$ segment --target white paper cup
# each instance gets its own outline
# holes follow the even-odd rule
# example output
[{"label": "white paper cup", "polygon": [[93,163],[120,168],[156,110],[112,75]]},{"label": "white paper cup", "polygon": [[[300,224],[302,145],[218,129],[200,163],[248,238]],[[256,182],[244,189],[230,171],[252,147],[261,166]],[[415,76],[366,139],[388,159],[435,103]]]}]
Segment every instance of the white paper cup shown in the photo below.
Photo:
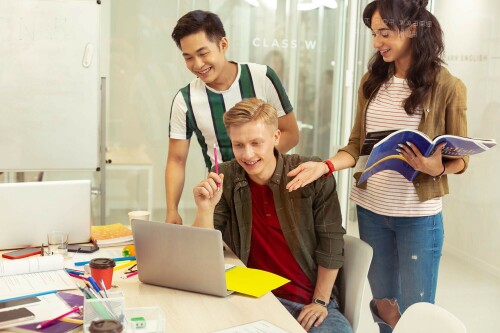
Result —
[{"label": "white paper cup", "polygon": [[130,223],[133,219],[144,220],[149,220],[150,218],[150,212],[148,211],[132,211],[128,213],[129,221]]}]

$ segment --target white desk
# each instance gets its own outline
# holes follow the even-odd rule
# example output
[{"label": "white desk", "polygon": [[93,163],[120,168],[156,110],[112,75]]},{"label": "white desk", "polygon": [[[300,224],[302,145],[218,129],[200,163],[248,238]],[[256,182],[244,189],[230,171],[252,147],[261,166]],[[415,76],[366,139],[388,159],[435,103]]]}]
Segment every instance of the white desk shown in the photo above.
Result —
[{"label": "white desk", "polygon": [[[158,306],[163,309],[167,325],[166,332],[210,332],[260,320],[265,320],[289,332],[306,332],[300,325],[289,313],[271,292],[260,298],[256,298],[235,294],[223,298],[143,284],[135,277],[127,279],[118,278],[123,274],[119,271],[115,274],[113,283],[125,294],[125,307],[135,307]],[[231,253],[226,253],[226,263],[241,264],[239,260]]]},{"label": "white desk", "polygon": [[[192,332],[196,333],[211,332],[260,320],[265,320],[291,333],[301,333],[305,332],[298,322],[289,313],[271,292],[260,298],[256,298],[239,294],[233,294],[223,298],[161,287],[144,284],[139,281],[137,276],[122,280],[124,270],[114,271],[113,284],[118,287],[111,290],[124,292],[126,308],[158,306],[162,309],[166,319],[166,332],[172,333]],[[225,254],[225,261],[228,263],[241,265],[241,261],[228,249]],[[0,331],[2,333],[10,332],[8,328]],[[80,293],[76,289],[74,293]],[[83,332],[83,328],[78,332]]]}]

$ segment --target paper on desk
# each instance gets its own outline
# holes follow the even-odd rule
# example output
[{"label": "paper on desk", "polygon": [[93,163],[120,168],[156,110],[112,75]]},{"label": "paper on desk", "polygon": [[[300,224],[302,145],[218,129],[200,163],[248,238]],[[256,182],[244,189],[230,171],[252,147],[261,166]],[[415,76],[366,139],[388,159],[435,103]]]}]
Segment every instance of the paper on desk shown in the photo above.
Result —
[{"label": "paper on desk", "polygon": [[53,290],[68,290],[77,288],[71,277],[63,270],[59,270],[55,271],[51,271],[16,275],[0,277],[0,300],[14,297],[21,296]]},{"label": "paper on desk", "polygon": [[0,260],[0,299],[4,299],[52,290],[63,290],[76,289],[76,285],[71,278],[63,269],[64,263],[62,255],[56,255],[52,256],[43,256],[12,260]]},{"label": "paper on desk", "polygon": [[214,333],[272,333],[287,333],[286,331],[264,320],[260,320],[252,323],[241,325],[234,327],[213,332]]},{"label": "paper on desk", "polygon": [[257,297],[261,297],[268,292],[277,288],[289,282],[289,280],[280,276],[266,271],[238,266],[226,271],[226,288],[229,290]]}]

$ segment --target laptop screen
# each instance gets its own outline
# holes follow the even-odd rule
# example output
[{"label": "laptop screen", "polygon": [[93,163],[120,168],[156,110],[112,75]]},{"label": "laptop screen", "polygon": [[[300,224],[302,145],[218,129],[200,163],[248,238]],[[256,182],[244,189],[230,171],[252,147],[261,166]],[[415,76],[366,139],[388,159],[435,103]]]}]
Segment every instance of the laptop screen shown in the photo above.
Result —
[{"label": "laptop screen", "polygon": [[154,222],[138,220],[132,220],[132,227],[140,282],[178,289],[219,296],[227,296],[222,236],[219,230],[179,225],[168,224],[161,222]]}]

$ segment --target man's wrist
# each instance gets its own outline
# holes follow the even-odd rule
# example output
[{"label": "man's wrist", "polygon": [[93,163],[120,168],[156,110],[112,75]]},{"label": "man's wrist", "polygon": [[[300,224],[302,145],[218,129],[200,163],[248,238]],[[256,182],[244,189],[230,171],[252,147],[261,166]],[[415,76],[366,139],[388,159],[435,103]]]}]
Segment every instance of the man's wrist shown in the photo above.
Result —
[{"label": "man's wrist", "polygon": [[313,298],[312,304],[313,303],[315,303],[320,305],[326,308],[327,308],[328,304],[328,301],[326,301],[320,298]]}]

